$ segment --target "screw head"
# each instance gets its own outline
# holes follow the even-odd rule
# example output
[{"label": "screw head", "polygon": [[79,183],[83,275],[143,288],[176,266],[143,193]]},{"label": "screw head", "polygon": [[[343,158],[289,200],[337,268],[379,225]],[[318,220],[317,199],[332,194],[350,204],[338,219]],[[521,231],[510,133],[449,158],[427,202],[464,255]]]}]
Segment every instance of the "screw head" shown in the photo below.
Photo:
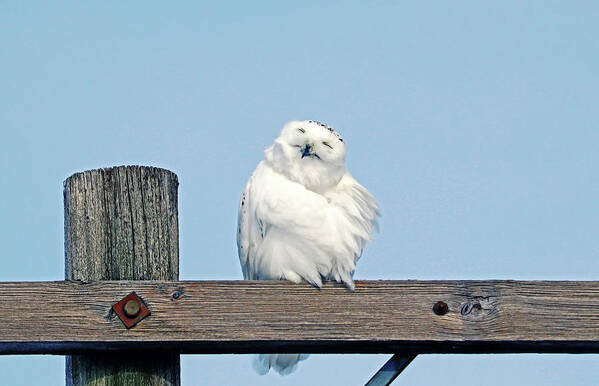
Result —
[{"label": "screw head", "polygon": [[129,299],[123,306],[123,311],[128,318],[134,318],[138,316],[141,310],[141,305],[136,300],[132,299]]},{"label": "screw head", "polygon": [[441,316],[446,314],[449,310],[448,306],[445,302],[441,301],[436,302],[433,307],[433,312],[437,315]]}]

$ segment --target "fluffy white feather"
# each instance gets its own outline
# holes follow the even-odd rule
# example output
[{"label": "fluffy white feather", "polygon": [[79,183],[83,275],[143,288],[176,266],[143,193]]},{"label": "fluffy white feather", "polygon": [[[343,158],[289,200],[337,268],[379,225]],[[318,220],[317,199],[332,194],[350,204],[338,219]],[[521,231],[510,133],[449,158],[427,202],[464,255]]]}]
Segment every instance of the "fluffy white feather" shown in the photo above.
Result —
[{"label": "fluffy white feather", "polygon": [[[373,196],[351,176],[345,167],[346,147],[340,135],[328,126],[314,121],[292,121],[284,126],[279,137],[264,151],[264,160],[260,162],[250,178],[242,194],[239,207],[237,245],[244,278],[250,280],[289,280],[295,282],[306,281],[319,288],[324,280],[333,280],[345,284],[350,290],[354,289],[353,277],[356,261],[360,258],[364,246],[378,225],[379,207]],[[266,373],[271,367],[283,375],[293,371],[299,361],[305,359],[308,355],[290,354],[259,355],[254,364],[259,373]]]}]

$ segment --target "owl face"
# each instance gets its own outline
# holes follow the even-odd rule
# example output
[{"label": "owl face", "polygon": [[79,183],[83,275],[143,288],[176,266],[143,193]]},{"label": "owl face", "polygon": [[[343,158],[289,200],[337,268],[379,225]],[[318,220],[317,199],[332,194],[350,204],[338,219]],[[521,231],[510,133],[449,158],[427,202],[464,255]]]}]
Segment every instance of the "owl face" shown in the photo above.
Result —
[{"label": "owl face", "polygon": [[299,183],[308,189],[318,192],[325,190],[338,183],[346,171],[345,166],[346,147],[340,135],[330,127],[321,123],[313,121],[291,121],[284,126],[279,137],[275,140],[274,144],[265,150],[265,159],[274,170],[284,175],[291,180]]},{"label": "owl face", "polygon": [[288,155],[306,164],[313,163],[322,163],[340,166],[344,165],[346,150],[343,140],[339,134],[327,125],[314,121],[292,121],[285,125],[279,138],[292,148]]}]

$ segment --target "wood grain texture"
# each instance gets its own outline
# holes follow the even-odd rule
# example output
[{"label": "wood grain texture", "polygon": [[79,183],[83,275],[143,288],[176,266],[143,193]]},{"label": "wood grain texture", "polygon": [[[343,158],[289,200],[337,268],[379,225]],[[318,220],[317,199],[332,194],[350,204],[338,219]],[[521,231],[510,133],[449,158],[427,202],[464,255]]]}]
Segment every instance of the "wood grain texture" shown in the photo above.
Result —
[{"label": "wood grain texture", "polygon": [[[329,282],[320,291],[308,285],[274,281],[140,282],[60,282],[0,283],[0,353],[63,353],[99,350],[156,350],[171,349],[183,353],[243,353],[278,352],[351,353],[520,353],[528,352],[599,353],[599,282],[487,281],[357,281],[354,293]],[[134,290],[151,310],[151,315],[129,331],[110,310],[110,306]],[[440,317],[431,309],[438,300],[447,303],[450,311]]]},{"label": "wood grain texture", "polygon": [[75,174],[64,181],[65,259],[65,280],[177,280],[179,276],[178,218],[177,199],[178,180],[176,175],[168,170],[149,167],[130,166],[93,170]]},{"label": "wood grain texture", "polygon": [[[178,280],[179,269],[177,189],[178,182],[175,174],[167,170],[149,167],[131,166],[93,170],[75,174],[64,182],[65,236],[65,278],[71,280]],[[68,385],[179,385],[179,356],[177,352],[165,352],[150,355],[143,352],[120,355],[99,352],[92,355],[78,355],[67,358],[66,376]]]}]

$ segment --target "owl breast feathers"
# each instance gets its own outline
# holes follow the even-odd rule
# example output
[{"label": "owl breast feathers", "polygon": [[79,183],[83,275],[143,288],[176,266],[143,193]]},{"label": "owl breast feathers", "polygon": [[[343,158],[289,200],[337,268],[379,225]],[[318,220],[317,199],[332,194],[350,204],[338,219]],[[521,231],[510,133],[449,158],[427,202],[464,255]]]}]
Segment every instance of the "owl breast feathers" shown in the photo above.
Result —
[{"label": "owl breast feathers", "polygon": [[319,288],[324,280],[333,280],[345,284],[350,290],[354,288],[353,276],[356,262],[360,257],[364,246],[377,226],[377,218],[380,214],[378,205],[373,196],[351,176],[345,167],[346,148],[342,138],[331,128],[315,121],[294,121],[285,125],[280,135],[271,146],[266,149],[264,159],[260,162],[247,183],[241,197],[239,208],[237,244],[240,261],[245,279],[253,280],[284,279],[296,282],[304,280]]}]

